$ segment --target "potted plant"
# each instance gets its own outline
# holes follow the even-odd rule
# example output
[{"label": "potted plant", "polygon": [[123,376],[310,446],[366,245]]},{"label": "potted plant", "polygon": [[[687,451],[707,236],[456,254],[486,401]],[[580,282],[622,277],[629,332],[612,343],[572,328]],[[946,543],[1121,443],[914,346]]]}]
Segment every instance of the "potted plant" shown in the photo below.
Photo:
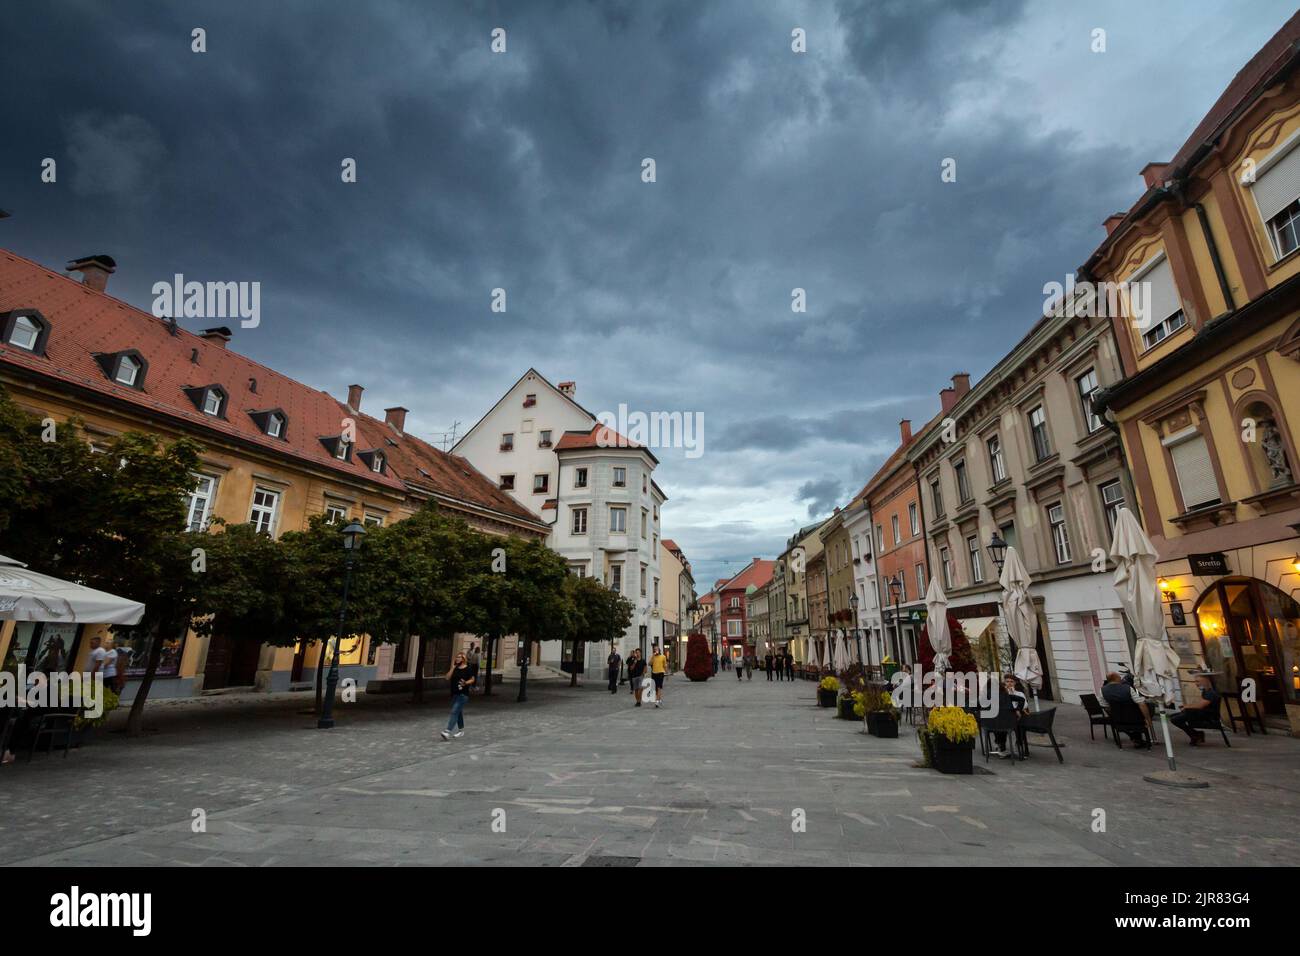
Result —
[{"label": "potted plant", "polygon": [[899,713],[891,695],[887,692],[868,690],[863,694],[863,710],[862,714],[865,718],[868,733],[879,738],[898,738]]},{"label": "potted plant", "polygon": [[818,706],[823,707],[835,707],[840,687],[840,681],[835,676],[826,676],[820,682],[818,688]]},{"label": "potted plant", "polygon": [[105,686],[103,693],[103,708],[99,716],[92,718],[85,716],[85,712],[73,719],[73,727],[70,742],[71,746],[81,746],[89,743],[95,728],[100,726],[107,721],[109,713],[117,708],[120,702],[120,698],[117,692]]},{"label": "potted plant", "polygon": [[838,697],[837,704],[837,717],[843,719],[851,720],[855,719],[856,695],[846,693]]},{"label": "potted plant", "polygon": [[956,774],[973,774],[972,760],[975,738],[978,732],[977,720],[961,707],[937,707],[930,712],[925,731],[926,739],[923,743],[923,751],[928,750],[929,765],[943,773]]}]

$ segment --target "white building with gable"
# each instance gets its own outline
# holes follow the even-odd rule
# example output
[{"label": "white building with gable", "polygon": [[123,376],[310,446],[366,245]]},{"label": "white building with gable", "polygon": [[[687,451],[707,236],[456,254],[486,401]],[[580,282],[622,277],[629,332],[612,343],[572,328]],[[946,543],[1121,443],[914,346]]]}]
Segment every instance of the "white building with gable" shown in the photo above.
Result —
[{"label": "white building with gable", "polygon": [[[547,544],[565,558],[573,574],[595,577],[619,592],[634,605],[633,620],[618,648],[624,659],[638,646],[648,656],[653,645],[663,641],[662,592],[660,552],[663,493],[651,477],[658,461],[649,450],[598,424],[596,417],[576,402],[574,382],[554,385],[532,368],[452,448],[523,505],[541,516],[553,528]],[[576,648],[549,641],[538,652],[538,662],[567,671],[574,667],[590,678],[603,678],[608,645]]]}]

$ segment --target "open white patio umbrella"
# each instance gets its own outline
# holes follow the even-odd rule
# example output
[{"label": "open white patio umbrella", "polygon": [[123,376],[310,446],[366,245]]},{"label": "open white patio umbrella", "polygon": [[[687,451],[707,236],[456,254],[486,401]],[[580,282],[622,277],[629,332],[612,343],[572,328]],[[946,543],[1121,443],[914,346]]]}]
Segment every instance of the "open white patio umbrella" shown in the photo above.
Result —
[{"label": "open white patio umbrella", "polygon": [[936,577],[931,577],[925,598],[927,613],[927,635],[930,645],[934,652],[933,668],[936,674],[942,674],[947,670],[952,649],[952,641],[947,620],[947,611],[948,601]]},{"label": "open white patio umbrella", "polygon": [[0,555],[0,620],[133,625],[139,623],[145,611],[144,604],[27,569],[22,562]]},{"label": "open white patio umbrella", "polygon": [[[1031,579],[1026,567],[1014,547],[1007,546],[999,580],[1002,590],[1001,602],[1009,637],[1017,649],[1016,661],[1013,665],[1013,672],[1032,687],[1034,694],[1035,710],[1038,710],[1037,689],[1042,685],[1042,669],[1034,647],[1036,643],[1037,619],[1029,591]],[[1031,676],[1035,667],[1037,672],[1037,686],[1021,673],[1022,654],[1025,674]],[[1028,666],[1031,662],[1029,656],[1023,654],[1027,649],[1032,657],[1033,668]]]},{"label": "open white patio umbrella", "polygon": [[[1137,637],[1132,668],[1136,689],[1144,696],[1172,703],[1177,683],[1178,656],[1168,645],[1161,602],[1156,579],[1155,566],[1158,556],[1150,540],[1128,508],[1121,508],[1117,517],[1110,555],[1116,564],[1114,585],[1124,611]],[[1167,714],[1161,708],[1160,716],[1167,758],[1171,771],[1176,769],[1167,722]]]}]

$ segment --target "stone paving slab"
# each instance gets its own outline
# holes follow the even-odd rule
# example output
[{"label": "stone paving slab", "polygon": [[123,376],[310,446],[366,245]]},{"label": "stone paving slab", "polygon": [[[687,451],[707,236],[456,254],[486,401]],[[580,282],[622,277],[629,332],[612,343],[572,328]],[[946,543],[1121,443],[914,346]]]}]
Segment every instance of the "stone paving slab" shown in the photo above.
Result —
[{"label": "stone paving slab", "polygon": [[[401,696],[375,697],[340,706],[335,730],[316,731],[305,694],[161,702],[149,712],[152,732],[133,740],[111,730],[73,754],[0,769],[0,864],[236,866],[283,865],[959,865],[1293,865],[1300,848],[1293,824],[1300,810],[1300,741],[1288,737],[1235,735],[1232,748],[1175,744],[1181,768],[1211,782],[1206,790],[1168,790],[1143,782],[1142,775],[1164,767],[1164,755],[1089,740],[1083,711],[1062,705],[1056,719],[1066,763],[1039,746],[1023,764],[994,759],[975,777],[948,776],[915,766],[920,751],[910,727],[896,740],[878,740],[815,706],[815,683],[714,681],[699,685],[671,677],[664,709],[632,707],[630,695],[545,681],[530,689],[530,702],[517,705],[512,684],[468,704],[466,737],[447,743],[436,736],[446,717],[445,697],[416,706]],[[192,832],[193,809],[206,810],[206,832]],[[1106,832],[1091,829],[1095,809],[1106,811]],[[801,833],[791,828],[795,810],[807,821]],[[504,813],[505,833],[492,829]]]}]

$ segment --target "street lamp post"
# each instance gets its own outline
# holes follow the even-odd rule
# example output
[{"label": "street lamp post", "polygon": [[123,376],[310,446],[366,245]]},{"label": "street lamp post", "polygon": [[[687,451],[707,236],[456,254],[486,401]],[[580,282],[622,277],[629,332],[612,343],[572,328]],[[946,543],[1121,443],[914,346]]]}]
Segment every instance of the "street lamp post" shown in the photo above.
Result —
[{"label": "street lamp post", "polygon": [[903,573],[900,569],[896,576],[887,577],[889,591],[893,599],[894,607],[895,641],[895,652],[901,659],[902,655],[901,626],[900,610],[901,604],[901,596],[903,585]]},{"label": "street lamp post", "polygon": [[[1000,536],[999,532],[995,530],[987,546],[997,569],[999,580],[999,584],[1005,561],[1005,557],[1008,546],[1007,542]],[[994,644],[998,658],[996,662],[997,670],[1001,671],[1003,664],[1000,642],[995,639]],[[1003,612],[1003,602],[999,600],[998,605],[999,610],[998,619],[999,626],[1006,632],[1006,625]]]},{"label": "street lamp post", "polygon": [[326,682],[326,692],[318,722],[318,729],[329,729],[334,727],[333,708],[339,677],[339,660],[341,645],[345,631],[349,589],[352,571],[366,531],[363,525],[354,521],[342,529],[343,542],[345,553],[345,578],[339,618],[338,632]]}]

